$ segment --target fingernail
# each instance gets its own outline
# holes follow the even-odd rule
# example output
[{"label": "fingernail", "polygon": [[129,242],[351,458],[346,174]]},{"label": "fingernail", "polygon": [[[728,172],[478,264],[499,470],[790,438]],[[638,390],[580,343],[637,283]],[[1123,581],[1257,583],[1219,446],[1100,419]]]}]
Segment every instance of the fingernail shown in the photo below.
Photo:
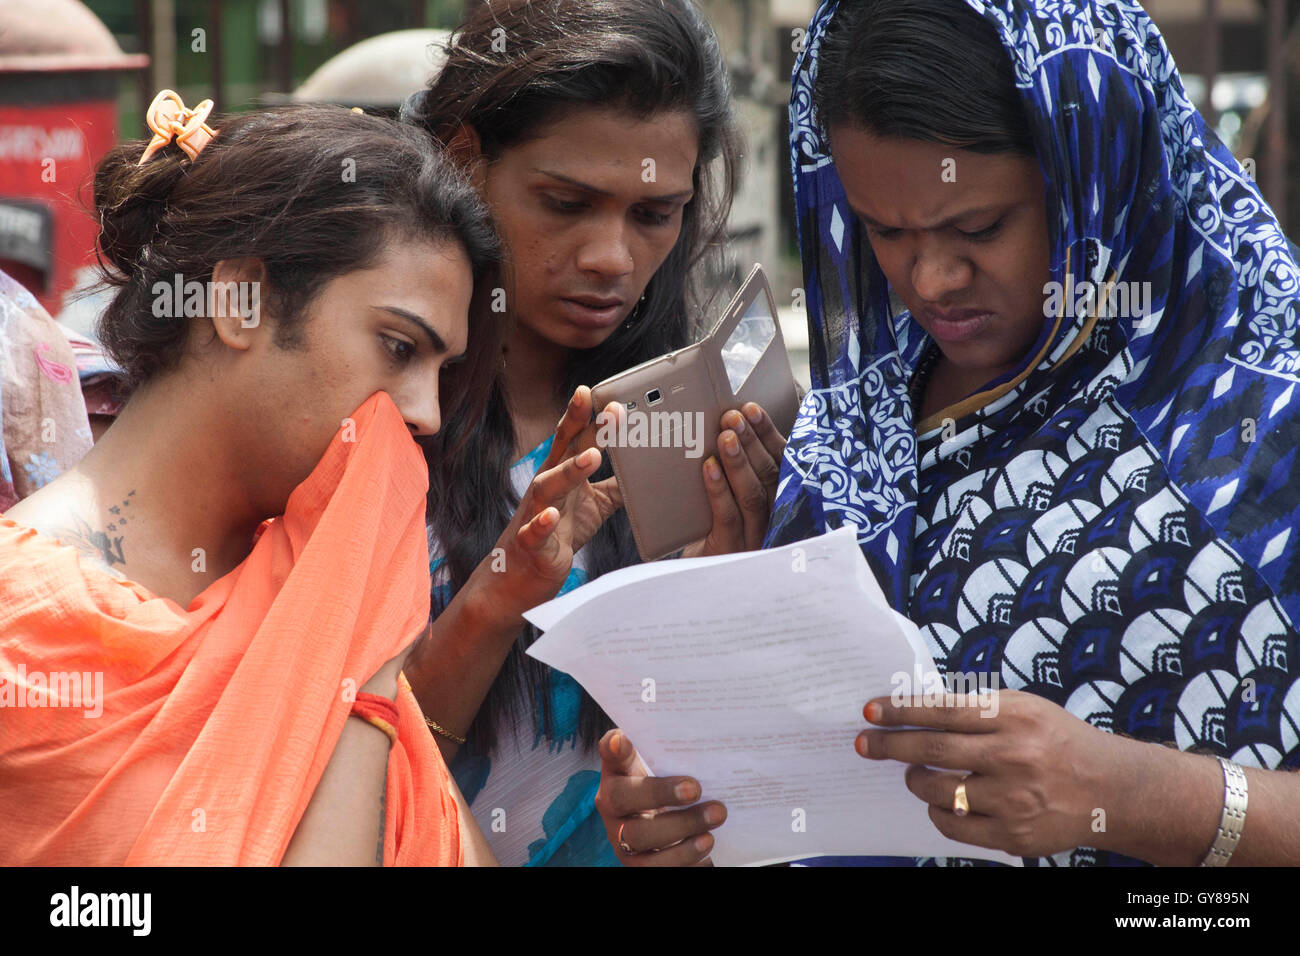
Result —
[{"label": "fingernail", "polygon": [[749,403],[745,405],[743,410],[745,415],[752,424],[757,425],[760,423],[762,416],[761,409],[755,403]]},{"label": "fingernail", "polygon": [[740,444],[734,434],[723,437],[723,444],[725,452],[732,456],[738,456],[740,453]]},{"label": "fingernail", "polygon": [[867,739],[865,735],[859,735],[855,740],[855,748],[862,757],[868,757],[868,750]]},{"label": "fingernail", "polygon": [[702,853],[707,852],[711,849],[714,840],[710,834],[704,834],[694,840],[694,846],[697,851]]},{"label": "fingernail", "polygon": [[874,723],[879,723],[883,714],[881,705],[876,702],[871,702],[866,705],[864,713],[867,720]]},{"label": "fingernail", "polygon": [[734,415],[733,421],[734,423],[731,427],[737,434],[741,434],[746,429],[744,417],[738,413]]},{"label": "fingernail", "polygon": [[689,781],[685,781],[675,786],[674,793],[677,799],[684,802],[692,801],[698,798],[699,793],[697,785]]},{"label": "fingernail", "polygon": [[723,821],[725,814],[721,807],[715,805],[709,807],[704,814],[704,818],[706,823],[711,826],[717,825]]},{"label": "fingernail", "polygon": [[710,480],[717,482],[722,479],[722,471],[716,459],[711,456],[706,462],[706,469]]}]

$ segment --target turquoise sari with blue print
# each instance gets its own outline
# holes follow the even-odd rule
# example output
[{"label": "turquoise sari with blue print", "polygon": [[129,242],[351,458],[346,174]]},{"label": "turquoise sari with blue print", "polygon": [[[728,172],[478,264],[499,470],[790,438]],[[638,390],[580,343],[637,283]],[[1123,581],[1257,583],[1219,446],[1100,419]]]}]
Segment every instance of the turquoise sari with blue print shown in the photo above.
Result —
[{"label": "turquoise sari with blue print", "polygon": [[[526,720],[503,726],[497,746],[491,753],[475,752],[470,744],[460,749],[449,768],[498,860],[505,866],[620,866],[593,803],[600,779],[599,753],[579,746],[578,731],[581,696],[580,686],[568,674],[552,670],[549,702],[555,735],[549,740],[543,732],[540,707]],[[549,438],[511,467],[510,479],[520,497],[550,451],[553,438]],[[581,549],[559,594],[565,593],[588,581]],[[436,588],[444,589],[443,600],[434,606],[445,606],[449,588],[441,557],[434,557],[430,566]]]}]

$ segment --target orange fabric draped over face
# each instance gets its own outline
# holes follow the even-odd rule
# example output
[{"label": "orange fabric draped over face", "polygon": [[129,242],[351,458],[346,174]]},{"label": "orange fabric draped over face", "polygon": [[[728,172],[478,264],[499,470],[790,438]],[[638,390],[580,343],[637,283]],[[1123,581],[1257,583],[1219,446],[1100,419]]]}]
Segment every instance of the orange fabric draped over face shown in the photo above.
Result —
[{"label": "orange fabric draped over face", "polygon": [[[429,615],[428,551],[424,517],[427,474],[421,454],[389,396],[379,392],[360,407],[333,440],[312,474],[290,496],[283,516],[264,523],[247,559],[199,595],[187,610],[82,562],[77,550],[0,518],[0,834],[0,863],[64,865],[272,865],[280,862],[347,721],[353,693],[422,631]],[[405,679],[398,680],[399,738],[389,754],[385,865],[459,865],[463,858],[448,772]]]}]

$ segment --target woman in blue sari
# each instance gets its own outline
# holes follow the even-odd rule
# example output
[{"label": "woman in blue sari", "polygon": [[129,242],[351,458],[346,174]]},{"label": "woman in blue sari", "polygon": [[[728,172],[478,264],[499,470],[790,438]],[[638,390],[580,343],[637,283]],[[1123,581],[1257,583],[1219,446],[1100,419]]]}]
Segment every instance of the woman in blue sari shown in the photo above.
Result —
[{"label": "woman in blue sari", "polygon": [[[428,443],[433,626],[405,669],[449,766],[501,863],[508,866],[618,865],[593,806],[601,765],[595,747],[609,720],[569,675],[551,669],[523,653],[538,632],[522,619],[523,611],[639,558],[612,474],[594,450],[590,385],[697,340],[713,320],[708,293],[710,267],[721,249],[740,155],[725,64],[712,29],[692,0],[495,0],[479,5],[449,43],[440,73],[406,102],[403,117],[431,132],[479,186],[503,240],[507,259],[492,306],[509,319],[500,373],[484,416],[455,423]],[[752,403],[719,420],[721,453],[700,463],[715,515],[710,535],[686,548],[687,556],[758,548],[765,533],[784,441],[764,411]],[[451,376],[444,389],[463,387]]]},{"label": "woman in blue sari", "polygon": [[[995,679],[1002,688],[996,717],[970,706],[894,706],[887,697],[866,702],[859,754],[908,763],[907,784],[944,835],[1048,865],[1300,863],[1300,778],[1285,772],[1300,768],[1300,451],[1300,275],[1292,249],[1254,183],[1191,105],[1160,34],[1138,4],[1122,0],[826,0],[813,21],[793,79],[792,156],[810,323],[813,384],[786,450],[769,547],[850,525],[891,604],[918,624],[940,671]],[[619,778],[607,760],[607,787]]]}]

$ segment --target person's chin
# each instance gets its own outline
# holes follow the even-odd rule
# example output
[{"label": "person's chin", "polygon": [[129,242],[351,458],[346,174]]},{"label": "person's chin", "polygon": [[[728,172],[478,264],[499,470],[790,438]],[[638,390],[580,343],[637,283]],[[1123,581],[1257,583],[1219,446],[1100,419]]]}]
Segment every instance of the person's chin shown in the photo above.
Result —
[{"label": "person's chin", "polygon": [[978,379],[982,382],[992,381],[1019,365],[1024,356],[1009,354],[1003,343],[984,341],[974,341],[961,343],[941,343],[941,349],[945,358],[955,370],[965,376]]},{"label": "person's chin", "polygon": [[580,325],[560,319],[555,319],[547,324],[546,337],[557,344],[570,348],[584,350],[595,348],[601,345],[611,337],[619,327],[619,323],[604,327],[592,327]]}]

